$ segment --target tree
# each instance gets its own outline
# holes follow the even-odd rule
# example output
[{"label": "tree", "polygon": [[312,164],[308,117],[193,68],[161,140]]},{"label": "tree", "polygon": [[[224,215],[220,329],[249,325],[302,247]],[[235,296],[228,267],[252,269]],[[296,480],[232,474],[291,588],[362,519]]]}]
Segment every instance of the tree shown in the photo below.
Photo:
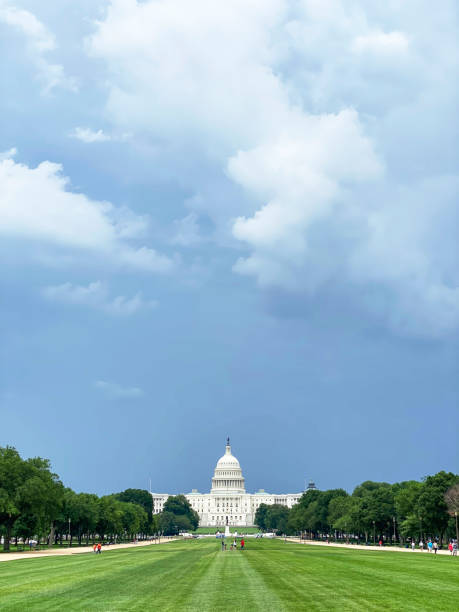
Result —
[{"label": "tree", "polygon": [[302,494],[298,503],[294,506],[288,527],[296,531],[314,531],[318,521],[316,514],[318,514],[318,501],[322,492],[315,489],[311,489]]},{"label": "tree", "polygon": [[14,524],[21,514],[20,492],[21,488],[27,477],[26,466],[16,449],[9,447],[4,448],[0,448],[0,523],[5,527],[4,542],[4,551],[9,551],[10,545],[11,532]]},{"label": "tree", "polygon": [[115,538],[124,532],[122,520],[123,515],[122,502],[119,502],[114,495],[108,495],[100,498],[98,502],[99,519],[97,525],[97,531],[100,537],[104,538],[106,536]]},{"label": "tree", "polygon": [[[346,496],[337,496],[330,500],[328,507],[328,511],[327,520],[328,524],[334,529],[341,529],[337,526],[339,521],[345,516],[349,515],[351,502],[351,498],[346,493]],[[350,521],[348,521],[349,527],[350,525]]]},{"label": "tree", "polygon": [[147,490],[139,489],[127,489],[124,491],[116,494],[116,498],[123,502],[134,503],[142,507],[146,514],[146,519],[139,529],[145,533],[152,533],[153,501],[152,495]]},{"label": "tree", "polygon": [[413,539],[417,538],[420,534],[420,522],[419,518],[416,514],[416,507],[418,499],[422,489],[422,483],[415,481],[406,481],[393,485],[395,510],[396,516],[398,521],[400,537],[402,541],[409,537]]},{"label": "tree", "polygon": [[266,530],[266,525],[265,521],[266,517],[266,513],[268,509],[269,505],[263,503],[261,504],[260,504],[256,511],[254,521],[255,525],[262,531]]},{"label": "tree", "polygon": [[64,499],[61,513],[57,524],[57,528],[61,536],[68,533],[70,527],[71,544],[74,535],[78,538],[78,542],[81,546],[82,536],[86,534],[86,541],[88,544],[90,535],[95,533],[99,519],[99,499],[95,494],[81,493],[78,494],[70,489],[66,489],[64,495]]},{"label": "tree", "polygon": [[169,512],[177,516],[185,516],[189,519],[190,528],[193,530],[197,529],[199,522],[199,516],[197,512],[193,510],[190,504],[184,495],[179,495],[175,496],[170,496],[166,501],[163,508],[163,512]]},{"label": "tree", "polygon": [[445,494],[450,488],[459,482],[459,477],[450,472],[441,471],[435,475],[425,478],[416,506],[417,514],[422,520],[425,531],[432,536],[440,536],[440,545],[442,544],[443,538],[449,522],[448,507],[445,500]]},{"label": "tree", "polygon": [[414,513],[416,507],[417,501],[422,489],[422,483],[415,481],[406,481],[393,486],[394,494],[394,501],[396,514],[399,520],[403,520]]},{"label": "tree", "polygon": [[[184,515],[177,515],[171,512],[163,510],[158,516],[159,516],[160,531],[165,535],[177,535],[181,528],[187,531],[189,528],[189,521],[187,527],[187,517]],[[178,520],[179,516],[181,518],[180,525]]]},{"label": "tree", "polygon": [[445,500],[450,516],[455,516],[455,525],[456,541],[459,541],[458,517],[459,513],[459,483],[449,488],[445,494]]},{"label": "tree", "polygon": [[265,517],[265,526],[266,530],[270,531],[274,531],[278,533],[283,534],[287,533],[288,529],[288,525],[289,509],[285,506],[277,504],[267,506]]},{"label": "tree", "polygon": [[39,533],[48,533],[51,527],[50,543],[53,539],[54,529],[54,521],[58,517],[63,495],[63,487],[57,475],[51,472],[49,461],[41,458],[34,458],[23,460],[15,449],[11,447],[0,447],[0,522],[4,527],[4,550],[9,551],[12,531],[16,521],[23,516],[22,530],[27,523],[29,531],[33,528]]},{"label": "tree", "polygon": [[148,519],[147,514],[142,506],[136,503],[124,502],[118,502],[121,504],[122,516],[122,523],[125,534],[128,535],[131,539],[135,537],[146,523]]},{"label": "tree", "polygon": [[369,532],[373,531],[373,537],[380,536],[384,533],[390,537],[391,533],[391,526],[395,515],[394,498],[394,493],[391,485],[384,482],[366,481],[354,489],[353,496],[361,500],[361,505],[358,522],[365,533],[365,538],[367,542]]}]

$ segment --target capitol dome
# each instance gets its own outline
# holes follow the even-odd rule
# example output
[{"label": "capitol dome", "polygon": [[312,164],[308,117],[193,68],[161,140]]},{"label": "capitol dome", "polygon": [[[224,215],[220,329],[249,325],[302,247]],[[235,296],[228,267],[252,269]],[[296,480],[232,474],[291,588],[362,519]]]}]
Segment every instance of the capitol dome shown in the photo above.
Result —
[{"label": "capitol dome", "polygon": [[218,461],[214,473],[212,480],[212,484],[211,493],[245,493],[245,481],[242,475],[242,471],[238,459],[232,455],[229,437],[227,441],[225,453]]}]

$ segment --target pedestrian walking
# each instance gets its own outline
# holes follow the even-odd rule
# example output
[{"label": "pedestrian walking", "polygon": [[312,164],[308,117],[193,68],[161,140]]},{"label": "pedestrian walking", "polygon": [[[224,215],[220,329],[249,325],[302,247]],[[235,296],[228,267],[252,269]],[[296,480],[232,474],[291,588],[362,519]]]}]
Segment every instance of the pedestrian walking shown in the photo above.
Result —
[{"label": "pedestrian walking", "polygon": [[448,547],[449,550],[451,555],[453,554],[453,545],[451,541],[450,540]]},{"label": "pedestrian walking", "polygon": [[419,547],[421,551],[422,552],[423,552],[424,546],[424,542],[423,544],[422,538],[419,543]]},{"label": "pedestrian walking", "polygon": [[411,543],[411,548],[413,552],[415,549],[415,542],[414,539]]},{"label": "pedestrian walking", "polygon": [[245,545],[245,541],[243,537],[241,540],[241,550],[244,550]]},{"label": "pedestrian walking", "polygon": [[93,548],[94,553],[97,553],[97,545],[98,544],[94,543]]},{"label": "pedestrian walking", "polygon": [[429,540],[427,547],[428,545],[428,552],[431,553],[433,548],[433,544],[431,540]]},{"label": "pedestrian walking", "polygon": [[100,541],[97,546],[97,550],[98,554],[101,554],[101,549],[102,547]]},{"label": "pedestrian walking", "polygon": [[225,547],[225,542],[223,538],[222,537],[221,544],[221,548],[222,552],[224,551]]},{"label": "pedestrian walking", "polygon": [[235,538],[233,541],[233,545],[232,545],[235,550],[237,549],[237,542]]},{"label": "pedestrian walking", "polygon": [[457,542],[456,539],[453,543],[452,548],[453,546],[453,553],[452,551],[453,556],[457,556]]},{"label": "pedestrian walking", "polygon": [[438,548],[438,543],[435,541],[433,544],[433,550],[434,554],[437,554]]}]

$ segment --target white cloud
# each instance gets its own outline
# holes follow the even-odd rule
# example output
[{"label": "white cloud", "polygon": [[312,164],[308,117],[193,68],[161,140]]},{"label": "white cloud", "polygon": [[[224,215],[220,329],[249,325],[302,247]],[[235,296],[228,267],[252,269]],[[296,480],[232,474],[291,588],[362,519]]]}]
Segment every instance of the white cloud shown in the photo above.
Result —
[{"label": "white cloud", "polygon": [[43,83],[43,93],[47,94],[52,91],[55,87],[61,87],[75,91],[77,90],[76,82],[73,78],[66,76],[63,66],[59,64],[52,64],[45,58],[45,54],[56,49],[56,44],[54,36],[48,31],[44,24],[39,21],[34,14],[26,10],[18,8],[13,5],[6,0],[0,1],[0,21],[22,33],[25,37],[27,42],[27,48],[30,59],[34,63],[37,70],[39,80]]},{"label": "white cloud", "polygon": [[382,54],[383,55],[398,56],[408,51],[409,43],[407,36],[402,32],[395,31],[386,33],[381,31],[376,31],[368,34],[357,36],[352,42],[352,50],[357,53],[370,53],[376,55]]},{"label": "white cloud", "polygon": [[94,381],[94,387],[99,390],[103,393],[108,397],[112,399],[138,399],[144,396],[144,393],[142,389],[138,387],[128,387],[122,386],[116,383],[102,380]]},{"label": "white cloud", "polygon": [[108,202],[101,202],[92,200],[83,194],[73,192],[69,190],[69,179],[62,174],[62,166],[45,160],[34,168],[18,163],[11,159],[4,159],[0,164],[0,234],[14,236],[56,245],[65,249],[76,249],[106,258],[117,264],[136,268],[151,272],[165,273],[172,270],[174,263],[171,259],[146,246],[134,246],[133,240],[141,237],[146,232],[147,220],[136,215],[128,209],[117,208]]},{"label": "white cloud", "polygon": [[157,301],[145,301],[139,293],[130,298],[123,296],[118,296],[110,299],[107,287],[100,281],[95,281],[86,286],[74,285],[68,282],[57,286],[48,286],[43,289],[43,296],[48,300],[58,302],[91,307],[116,316],[129,316],[141,310],[150,309],[157,306]]},{"label": "white cloud", "polygon": [[77,139],[89,144],[89,143],[106,142],[111,140],[113,138],[108,134],[104,133],[102,129],[95,131],[89,128],[77,127],[70,133],[70,137]]},{"label": "white cloud", "polygon": [[174,221],[174,234],[171,240],[172,244],[176,244],[181,246],[188,247],[194,246],[202,242],[203,239],[200,234],[200,229],[198,221],[198,215],[194,212],[192,212],[181,219]]},{"label": "white cloud", "polygon": [[[453,25],[454,3],[446,2],[437,8],[428,2],[389,2],[377,8],[359,0],[344,3],[339,0],[258,0],[249,3],[235,0],[222,4],[182,0],[112,0],[89,42],[90,54],[105,61],[109,69],[107,115],[118,128],[136,131],[184,157],[199,160],[207,169],[199,174],[178,163],[179,179],[200,194],[200,209],[219,221],[249,253],[236,263],[235,271],[253,276],[261,286],[313,293],[331,285],[347,294],[354,289],[359,302],[362,288],[374,288],[389,298],[381,303],[381,313],[392,326],[412,333],[443,334],[459,325],[456,302],[458,271],[448,263],[448,253],[456,252],[457,237],[442,239],[441,229],[455,224],[448,186],[458,194],[443,165],[454,167],[447,152],[456,150],[457,142],[449,127],[458,123],[454,108],[457,42]],[[430,194],[443,216],[431,217],[424,192],[426,178],[439,187],[438,196]],[[240,197],[222,199],[218,193],[228,188],[220,179],[222,172],[240,189]],[[193,236],[195,219],[184,221]],[[440,135],[445,144],[445,153],[437,145]],[[407,194],[417,195],[414,203]]]},{"label": "white cloud", "polygon": [[3,152],[0,152],[0,162],[1,162],[5,160],[13,158],[17,153],[17,149],[13,147],[13,148]]}]

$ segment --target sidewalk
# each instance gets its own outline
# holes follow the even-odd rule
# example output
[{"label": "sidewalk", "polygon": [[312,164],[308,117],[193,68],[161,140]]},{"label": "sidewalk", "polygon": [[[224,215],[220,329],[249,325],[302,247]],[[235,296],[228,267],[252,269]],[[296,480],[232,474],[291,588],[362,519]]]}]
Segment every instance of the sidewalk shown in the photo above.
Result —
[{"label": "sidewalk", "polygon": [[[71,548],[67,547],[59,550],[45,550],[37,552],[30,552],[26,551],[17,553],[0,553],[0,562],[10,561],[22,559],[33,559],[52,556],[56,556],[80,554],[93,552],[93,545],[88,546],[76,547]],[[172,537],[163,537],[159,543],[158,540],[152,541],[143,541],[135,543],[116,544],[108,545],[102,547],[102,552],[105,553],[113,550],[151,545],[161,543],[167,542],[177,539]]]},{"label": "sidewalk", "polygon": [[[351,544],[343,544],[334,542],[326,543],[327,542],[308,540],[302,540],[298,538],[287,538],[287,541],[303,544],[319,546],[334,547],[339,547],[362,550],[369,551],[382,551],[412,553],[421,553],[434,555],[434,553],[429,553],[425,548],[423,552],[417,548],[413,551],[409,548],[393,546],[371,546]],[[451,555],[450,550],[438,550],[437,554],[442,555]]]}]

